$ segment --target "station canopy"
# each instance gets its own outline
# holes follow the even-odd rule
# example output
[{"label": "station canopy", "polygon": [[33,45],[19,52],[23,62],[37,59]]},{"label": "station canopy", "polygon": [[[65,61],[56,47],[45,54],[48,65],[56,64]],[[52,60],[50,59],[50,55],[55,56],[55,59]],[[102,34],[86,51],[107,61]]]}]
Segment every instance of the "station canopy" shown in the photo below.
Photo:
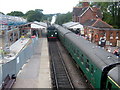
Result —
[{"label": "station canopy", "polygon": [[80,29],[78,30],[83,30],[83,25],[82,25],[78,22],[71,22],[73,21],[69,22],[61,25],[64,27],[68,29],[72,29],[75,30]]},{"label": "station canopy", "polygon": [[47,24],[43,22],[39,22],[35,21],[31,23],[31,28],[38,29],[46,29],[47,28]]},{"label": "station canopy", "polygon": [[27,20],[22,17],[12,16],[0,14],[0,25],[14,26],[22,25],[27,23]]}]

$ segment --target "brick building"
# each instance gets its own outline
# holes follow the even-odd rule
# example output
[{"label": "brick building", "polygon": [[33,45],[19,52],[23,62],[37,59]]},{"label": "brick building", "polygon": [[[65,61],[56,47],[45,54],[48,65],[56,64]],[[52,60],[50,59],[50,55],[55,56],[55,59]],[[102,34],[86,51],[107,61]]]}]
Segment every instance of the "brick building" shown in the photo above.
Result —
[{"label": "brick building", "polygon": [[82,7],[74,7],[73,10],[73,20],[74,22],[78,22],[82,24],[84,27],[84,33],[87,38],[88,39],[93,42],[97,44],[97,45],[106,46],[114,46],[118,45],[117,41],[118,43],[120,40],[120,29],[115,29],[110,25],[103,21],[102,22],[102,17],[103,17],[101,12],[99,8],[95,7],[90,7],[88,3],[87,2],[83,2],[82,5]]},{"label": "brick building", "polygon": [[95,7],[90,7],[88,2],[83,2],[82,5],[82,7],[74,7],[73,10],[73,20],[74,22],[78,22],[82,24],[83,23],[90,19],[98,19],[98,18],[102,19],[102,17],[103,17],[99,8]]},{"label": "brick building", "polygon": [[119,41],[120,39],[120,29],[115,29],[110,25],[100,19],[91,19],[93,20],[88,20],[84,23],[84,27],[85,37],[86,35],[89,39],[91,41],[97,44],[98,45],[101,43],[103,43],[103,46],[116,46],[117,45],[117,41]]}]

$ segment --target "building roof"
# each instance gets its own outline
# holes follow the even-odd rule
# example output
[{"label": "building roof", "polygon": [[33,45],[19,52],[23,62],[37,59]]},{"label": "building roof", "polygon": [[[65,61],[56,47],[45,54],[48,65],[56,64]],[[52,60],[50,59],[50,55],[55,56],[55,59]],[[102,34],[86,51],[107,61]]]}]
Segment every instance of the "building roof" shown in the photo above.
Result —
[{"label": "building roof", "polygon": [[64,27],[69,28],[67,29],[73,28],[71,29],[81,28],[79,29],[83,30],[83,25],[81,25],[81,24],[77,22],[71,22],[73,21],[69,22],[61,25]]},{"label": "building roof", "polygon": [[95,16],[96,14],[96,17],[102,18],[103,17],[99,8],[95,7],[91,7],[89,6],[87,7],[82,7],[84,8],[78,7],[74,7],[73,10],[73,15],[82,17],[90,8],[91,12],[92,10]]},{"label": "building roof", "polygon": [[47,24],[42,22],[38,22],[36,21],[31,23],[31,28],[36,28],[38,29],[41,28],[39,29],[43,28],[47,28]]},{"label": "building roof", "polygon": [[97,21],[94,19],[90,19],[92,20],[88,20],[84,23],[82,24],[86,26],[91,26]]},{"label": "building roof", "polygon": [[88,20],[84,23],[83,24],[83,25],[88,26],[92,26],[98,28],[113,28],[113,27],[100,19],[90,19],[92,20]]},{"label": "building roof", "polygon": [[78,16],[79,16],[79,14],[82,9],[83,8],[78,7],[74,7],[73,10],[73,15]]},{"label": "building roof", "polygon": [[43,22],[39,22],[35,21],[33,23],[40,25],[44,27],[47,27],[47,24]]},{"label": "building roof", "polygon": [[120,29],[110,28],[97,28],[92,26],[88,26],[89,28],[94,29],[102,30],[109,31],[120,31]]},{"label": "building roof", "polygon": [[62,24],[63,26],[68,27],[74,26],[80,23],[76,22],[71,22],[73,21]]},{"label": "building roof", "polygon": [[83,8],[79,7],[74,7],[73,10],[73,14],[77,16],[79,16],[84,13],[87,9],[88,7]]}]

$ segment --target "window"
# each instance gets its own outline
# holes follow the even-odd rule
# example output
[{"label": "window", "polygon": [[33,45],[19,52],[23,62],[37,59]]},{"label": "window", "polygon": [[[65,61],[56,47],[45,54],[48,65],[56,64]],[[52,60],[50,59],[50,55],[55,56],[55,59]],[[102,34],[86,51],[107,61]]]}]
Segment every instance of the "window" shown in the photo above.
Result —
[{"label": "window", "polygon": [[119,32],[116,32],[116,39],[119,39]]},{"label": "window", "polygon": [[83,53],[80,58],[82,65],[84,61],[84,58]]},{"label": "window", "polygon": [[103,37],[106,39],[106,33],[104,32],[103,36],[104,35]]},{"label": "window", "polygon": [[17,36],[16,32],[15,34],[14,32],[14,36]]},{"label": "window", "polygon": [[85,65],[87,70],[89,71],[89,61],[88,58]]},{"label": "window", "polygon": [[113,39],[113,32],[111,32],[110,35],[110,39]]},{"label": "window", "polygon": [[92,64],[91,66],[91,74],[95,73],[94,72],[94,68]]}]

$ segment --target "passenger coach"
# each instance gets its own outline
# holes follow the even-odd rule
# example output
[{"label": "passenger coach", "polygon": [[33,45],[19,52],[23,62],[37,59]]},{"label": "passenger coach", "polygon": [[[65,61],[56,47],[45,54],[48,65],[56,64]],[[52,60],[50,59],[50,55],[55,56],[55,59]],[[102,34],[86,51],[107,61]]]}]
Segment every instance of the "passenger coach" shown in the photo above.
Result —
[{"label": "passenger coach", "polygon": [[120,63],[119,58],[112,54],[107,52],[101,48],[90,42],[79,36],[78,36],[70,31],[58,25],[55,25],[56,28],[58,32],[58,36],[61,41],[70,54],[77,64],[81,69],[88,80],[92,85],[95,88],[106,89],[106,88],[110,90],[114,88],[119,88],[120,90]]}]

